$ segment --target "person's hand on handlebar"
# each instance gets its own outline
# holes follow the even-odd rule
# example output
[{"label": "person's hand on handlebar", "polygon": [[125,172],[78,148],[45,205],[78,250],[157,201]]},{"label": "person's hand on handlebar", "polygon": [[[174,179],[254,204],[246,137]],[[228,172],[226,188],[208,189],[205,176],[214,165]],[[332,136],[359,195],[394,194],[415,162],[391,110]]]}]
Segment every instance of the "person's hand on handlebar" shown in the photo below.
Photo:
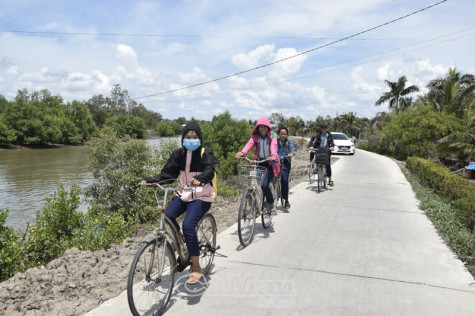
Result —
[{"label": "person's hand on handlebar", "polygon": [[245,155],[241,152],[237,152],[239,153],[236,153],[235,158],[240,158]]},{"label": "person's hand on handlebar", "polygon": [[140,186],[145,187],[147,185],[147,181],[146,180],[142,180],[140,183]]},{"label": "person's hand on handlebar", "polygon": [[193,186],[201,186],[201,182],[198,180],[194,178],[192,178],[190,184]]},{"label": "person's hand on handlebar", "polygon": [[311,146],[306,149],[309,151],[310,151],[314,149],[314,148],[315,147]]}]

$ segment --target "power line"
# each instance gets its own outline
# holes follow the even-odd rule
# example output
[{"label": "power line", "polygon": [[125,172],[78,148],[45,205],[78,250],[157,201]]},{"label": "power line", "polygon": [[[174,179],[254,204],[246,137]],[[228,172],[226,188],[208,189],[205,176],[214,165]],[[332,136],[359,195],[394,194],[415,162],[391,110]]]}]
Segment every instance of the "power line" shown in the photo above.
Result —
[{"label": "power line", "polygon": [[[118,36],[137,37],[171,37],[194,38],[244,38],[267,39],[287,39],[310,40],[335,40],[340,39],[335,37],[317,37],[295,36],[261,36],[257,35],[253,36],[247,35],[207,35],[185,34],[157,34],[135,33],[100,33],[78,32],[66,32],[44,31],[9,30],[0,29],[0,33],[34,34],[53,35],[69,35],[92,36],[99,36],[114,37]],[[407,40],[416,41],[420,41],[423,39],[407,38],[360,38],[352,40],[363,41],[409,41]]]},{"label": "power line", "polygon": [[192,88],[199,86],[208,84],[214,82],[223,80],[231,77],[240,75],[263,68],[295,58],[309,53],[318,50],[335,44],[349,39],[374,30],[401,20],[429,9],[433,7],[437,6],[447,1],[448,0],[444,0],[434,4],[400,17],[376,26],[354,34],[328,43],[285,58],[246,70],[232,74],[220,77],[214,79],[184,87],[144,96],[133,98],[135,100],[171,93]]},{"label": "power line", "polygon": [[[396,51],[402,51],[408,48],[428,43],[427,45],[409,50],[406,50],[405,52],[423,49],[446,42],[450,42],[473,34],[475,27],[471,27],[455,32],[453,32],[428,39],[420,43],[407,45],[400,47],[393,48],[389,50],[377,52],[372,54],[324,66],[305,70],[296,73],[290,76],[295,79],[299,79],[317,76],[322,76],[345,69],[347,69],[355,66],[377,61],[378,59],[369,60],[379,55],[395,56],[401,53]],[[187,98],[179,97],[179,101],[207,99],[208,101],[210,98],[201,96],[201,97],[188,96]],[[257,83],[252,85],[252,88],[242,86],[247,91],[256,91],[262,84]],[[277,80],[285,76],[274,76],[266,79],[266,82],[271,82]],[[214,90],[212,89],[207,92],[219,92],[219,89]],[[459,36],[448,38],[446,37],[457,35]],[[364,60],[360,62],[352,63],[360,60]],[[433,43],[430,42],[438,41],[439,42]],[[467,33],[465,34],[459,35],[462,33]],[[336,67],[340,65],[344,66]],[[316,71],[322,71],[317,73]]]}]

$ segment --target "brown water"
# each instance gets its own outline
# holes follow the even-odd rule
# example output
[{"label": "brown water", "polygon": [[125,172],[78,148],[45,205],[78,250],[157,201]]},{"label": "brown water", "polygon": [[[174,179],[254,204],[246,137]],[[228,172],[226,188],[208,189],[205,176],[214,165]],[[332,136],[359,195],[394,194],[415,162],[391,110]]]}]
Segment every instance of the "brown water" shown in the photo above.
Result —
[{"label": "brown water", "polygon": [[[74,183],[85,189],[93,180],[92,175],[86,165],[87,161],[86,146],[66,146],[57,148],[42,149],[0,150],[0,209],[5,208],[9,210],[9,215],[7,219],[7,225],[16,228],[25,228],[27,223],[33,220],[36,212],[44,206],[46,197],[51,196],[61,183],[68,190]],[[150,146],[156,146],[162,139],[147,140]],[[83,203],[79,209],[85,211],[88,207]]]},{"label": "brown water", "polygon": [[7,219],[7,225],[17,228],[25,228],[27,222],[31,222],[34,217],[36,211],[41,209],[45,203],[45,198],[53,194],[61,183],[68,190],[74,183],[84,188],[92,181],[92,176],[86,165],[87,158],[85,146],[68,146],[48,149],[34,149],[6,150],[0,151],[0,209],[5,208],[9,210],[9,215]]}]

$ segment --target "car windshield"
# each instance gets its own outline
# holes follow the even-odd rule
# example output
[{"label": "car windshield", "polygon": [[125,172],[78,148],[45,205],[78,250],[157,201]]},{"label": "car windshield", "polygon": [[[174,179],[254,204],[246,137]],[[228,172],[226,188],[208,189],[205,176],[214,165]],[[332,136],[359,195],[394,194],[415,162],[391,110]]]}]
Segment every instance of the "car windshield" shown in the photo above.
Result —
[{"label": "car windshield", "polygon": [[334,140],[348,140],[348,137],[344,134],[332,134]]}]

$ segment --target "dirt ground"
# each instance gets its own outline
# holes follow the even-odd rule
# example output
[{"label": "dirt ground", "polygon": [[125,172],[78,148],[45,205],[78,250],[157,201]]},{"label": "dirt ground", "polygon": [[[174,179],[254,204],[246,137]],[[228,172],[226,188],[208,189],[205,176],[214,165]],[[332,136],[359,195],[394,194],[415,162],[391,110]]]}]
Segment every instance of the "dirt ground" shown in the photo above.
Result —
[{"label": "dirt ground", "polygon": [[[70,249],[60,258],[54,260],[42,268],[30,269],[23,273],[19,273],[0,284],[0,316],[5,315],[81,315],[93,309],[105,301],[116,296],[126,289],[127,276],[130,262],[144,237],[128,238],[120,245],[115,245],[106,251],[87,252],[76,249]],[[218,226],[219,233],[236,222],[239,198],[227,199],[221,197],[211,208],[211,212],[215,216]],[[307,178],[308,154],[304,149],[306,144],[299,144],[294,140],[297,150],[296,155],[292,161],[291,179],[290,188]]]}]

